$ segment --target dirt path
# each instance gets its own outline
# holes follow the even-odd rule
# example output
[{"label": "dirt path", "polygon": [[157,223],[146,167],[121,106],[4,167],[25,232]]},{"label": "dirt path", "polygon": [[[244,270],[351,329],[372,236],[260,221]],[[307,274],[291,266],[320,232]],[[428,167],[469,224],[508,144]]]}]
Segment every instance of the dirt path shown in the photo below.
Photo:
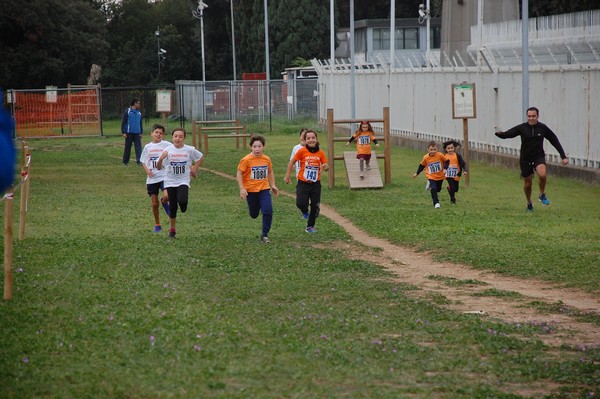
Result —
[{"label": "dirt path", "polygon": [[[446,305],[440,305],[459,312],[480,314],[510,323],[537,323],[551,326],[553,333],[539,336],[543,341],[554,346],[565,344],[583,347],[596,346],[600,345],[600,327],[594,324],[578,321],[570,313],[589,313],[600,315],[600,297],[574,289],[565,289],[549,283],[535,280],[525,280],[473,269],[464,265],[435,262],[428,254],[416,252],[404,247],[400,247],[380,238],[372,237],[359,229],[329,206],[321,205],[321,214],[345,229],[353,239],[372,249],[366,256],[364,251],[358,251],[355,244],[346,242],[337,244],[352,258],[367,260],[382,266],[396,275],[399,282],[408,283],[421,289],[416,291],[408,291],[408,294],[423,297],[436,293],[446,298],[450,303]],[[554,304],[561,302],[566,305],[563,313],[543,314],[535,308],[522,305],[533,301]],[[473,296],[475,293],[491,289],[516,292],[524,297]],[[485,283],[485,285],[454,285],[443,282],[451,279],[462,280],[474,280]]]},{"label": "dirt path", "polygon": [[[366,260],[382,266],[397,276],[398,282],[407,283],[416,286],[419,290],[407,291],[407,295],[432,299],[436,294],[445,297],[448,303],[440,305],[458,312],[477,314],[510,323],[535,324],[549,327],[552,333],[540,334],[540,338],[547,344],[554,346],[565,344],[582,348],[600,346],[600,327],[594,324],[577,320],[574,313],[600,315],[600,297],[575,289],[566,289],[550,283],[536,280],[513,278],[489,272],[476,270],[464,265],[435,262],[430,255],[393,244],[385,240],[371,236],[359,229],[348,219],[339,214],[332,207],[321,204],[321,214],[345,229],[354,241],[362,243],[368,249],[358,251],[356,243],[342,241],[336,244],[349,258]],[[534,301],[555,305],[561,302],[564,306],[564,312],[548,314],[526,305]],[[514,292],[523,296],[477,296],[473,294],[491,289]],[[456,281],[475,280],[486,284],[447,284],[447,281]],[[207,171],[229,179],[235,179],[230,175],[202,168]],[[282,191],[281,194],[294,199],[294,194]]]}]

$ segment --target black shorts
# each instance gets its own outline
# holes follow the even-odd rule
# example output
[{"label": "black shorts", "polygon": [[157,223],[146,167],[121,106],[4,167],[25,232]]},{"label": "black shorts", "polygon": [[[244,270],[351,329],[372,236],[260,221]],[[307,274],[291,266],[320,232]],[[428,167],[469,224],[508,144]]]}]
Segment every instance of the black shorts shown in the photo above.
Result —
[{"label": "black shorts", "polygon": [[147,192],[149,196],[155,195],[159,195],[159,191],[164,191],[164,181],[162,181],[158,183],[147,184]]},{"label": "black shorts", "polygon": [[521,173],[521,177],[525,178],[530,176],[534,174],[535,170],[536,167],[541,164],[545,164],[545,159],[546,158],[543,157],[536,159],[533,161],[525,160],[521,160],[520,163]]}]

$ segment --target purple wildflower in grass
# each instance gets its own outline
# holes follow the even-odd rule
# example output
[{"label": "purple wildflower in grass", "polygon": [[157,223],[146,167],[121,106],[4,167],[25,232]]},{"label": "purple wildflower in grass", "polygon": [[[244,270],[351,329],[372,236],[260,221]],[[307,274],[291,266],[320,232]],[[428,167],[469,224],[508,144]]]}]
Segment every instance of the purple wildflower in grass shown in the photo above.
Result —
[{"label": "purple wildflower in grass", "polygon": [[324,334],[323,334],[319,337],[324,340],[328,340],[328,336]]},{"label": "purple wildflower in grass", "polygon": [[153,345],[154,345],[156,338],[155,340],[155,336],[151,335],[150,334],[149,339],[150,343]]},{"label": "purple wildflower in grass", "polygon": [[383,343],[382,341],[378,339],[374,339],[372,342],[373,345],[382,345]]},{"label": "purple wildflower in grass", "polygon": [[114,320],[114,316],[112,314],[110,315],[109,315],[108,319],[109,321],[113,321]]},{"label": "purple wildflower in grass", "polygon": [[20,273],[24,271],[24,269],[23,268],[19,268],[15,271],[18,273]]},{"label": "purple wildflower in grass", "polygon": [[193,345],[195,346],[193,347],[195,351],[200,351],[201,349],[200,345],[196,344],[197,345]]},{"label": "purple wildflower in grass", "polygon": [[29,363],[29,359],[28,357],[24,357],[22,360],[23,363]]}]

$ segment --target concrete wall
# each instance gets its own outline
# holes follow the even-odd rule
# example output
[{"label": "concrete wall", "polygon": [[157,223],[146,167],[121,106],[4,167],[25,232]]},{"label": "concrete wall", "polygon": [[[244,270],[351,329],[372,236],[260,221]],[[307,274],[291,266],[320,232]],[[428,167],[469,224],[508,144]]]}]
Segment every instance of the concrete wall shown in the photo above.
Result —
[{"label": "concrete wall", "polygon": [[[442,2],[442,33],[441,52],[447,54],[452,60],[459,53],[461,58],[469,65],[473,65],[473,62],[467,53],[467,48],[472,42],[478,41],[471,37],[471,26],[478,25],[478,5],[482,3],[483,9],[483,23],[485,24],[503,21],[514,20],[518,20],[520,16],[518,0],[466,0],[462,1],[452,0],[446,0]],[[449,64],[443,56],[440,60],[443,66],[449,66]]]}]

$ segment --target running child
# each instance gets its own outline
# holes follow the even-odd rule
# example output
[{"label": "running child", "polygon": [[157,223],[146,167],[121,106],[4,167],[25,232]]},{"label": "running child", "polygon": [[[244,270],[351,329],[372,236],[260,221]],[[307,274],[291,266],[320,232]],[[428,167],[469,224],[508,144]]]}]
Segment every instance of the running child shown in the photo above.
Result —
[{"label": "running child", "polygon": [[357,154],[356,158],[359,159],[360,165],[360,177],[364,178],[364,167],[366,162],[366,169],[370,170],[371,150],[371,142],[373,142],[378,148],[379,146],[375,137],[372,126],[369,121],[362,121],[360,127],[350,138],[346,144],[347,147],[352,141],[357,140]]},{"label": "running child", "polygon": [[316,233],[315,225],[320,209],[321,185],[320,179],[322,170],[328,170],[328,165],[325,153],[320,149],[317,134],[314,130],[308,130],[305,135],[305,147],[299,149],[292,160],[289,162],[284,180],[286,184],[290,184],[290,175],[295,163],[300,161],[300,169],[297,175],[296,198],[296,205],[300,210],[304,219],[307,219],[307,226],[305,231],[309,233]]},{"label": "running child", "polygon": [[204,159],[203,154],[194,147],[184,144],[186,133],[185,128],[176,128],[172,134],[173,144],[166,148],[160,156],[157,165],[158,170],[163,168],[163,161],[166,165],[167,172],[165,177],[164,186],[167,189],[170,207],[170,222],[169,237],[175,238],[176,234],[176,220],[178,208],[183,213],[187,212],[190,182],[191,177],[197,177],[197,171]]},{"label": "running child", "polygon": [[265,137],[259,135],[251,137],[250,142],[251,152],[240,160],[238,166],[236,175],[240,193],[240,198],[246,200],[251,218],[256,219],[262,211],[262,222],[261,241],[264,243],[271,243],[268,235],[271,228],[273,211],[270,190],[272,190],[275,196],[278,196],[279,191],[275,184],[275,179],[271,159],[263,153],[265,142]]},{"label": "running child", "polygon": [[426,176],[428,180],[428,189],[430,190],[434,208],[440,208],[440,202],[439,204],[438,194],[441,190],[445,177],[444,168],[445,158],[443,153],[437,151],[437,143],[431,140],[428,144],[428,153],[424,155],[422,160],[416,172],[413,176],[415,179],[425,168],[426,172]]},{"label": "running child", "polygon": [[166,174],[166,170],[156,168],[158,160],[165,148],[172,144],[170,142],[162,140],[165,129],[163,125],[155,124],[152,129],[151,134],[152,141],[144,146],[140,159],[141,162],[147,176],[146,182],[147,192],[151,200],[151,205],[155,223],[154,232],[157,233],[162,230],[159,214],[159,200],[158,195],[160,190],[162,194],[160,201],[168,217],[170,214],[168,199],[168,193],[164,186],[164,179]]},{"label": "running child", "polygon": [[456,152],[456,148],[461,144],[454,140],[450,140],[443,143],[444,149],[446,153],[445,156],[446,161],[445,166],[445,176],[448,183],[447,188],[450,198],[452,204],[456,204],[456,200],[455,193],[459,191],[459,185],[460,175],[468,173],[466,163],[461,155]]}]

